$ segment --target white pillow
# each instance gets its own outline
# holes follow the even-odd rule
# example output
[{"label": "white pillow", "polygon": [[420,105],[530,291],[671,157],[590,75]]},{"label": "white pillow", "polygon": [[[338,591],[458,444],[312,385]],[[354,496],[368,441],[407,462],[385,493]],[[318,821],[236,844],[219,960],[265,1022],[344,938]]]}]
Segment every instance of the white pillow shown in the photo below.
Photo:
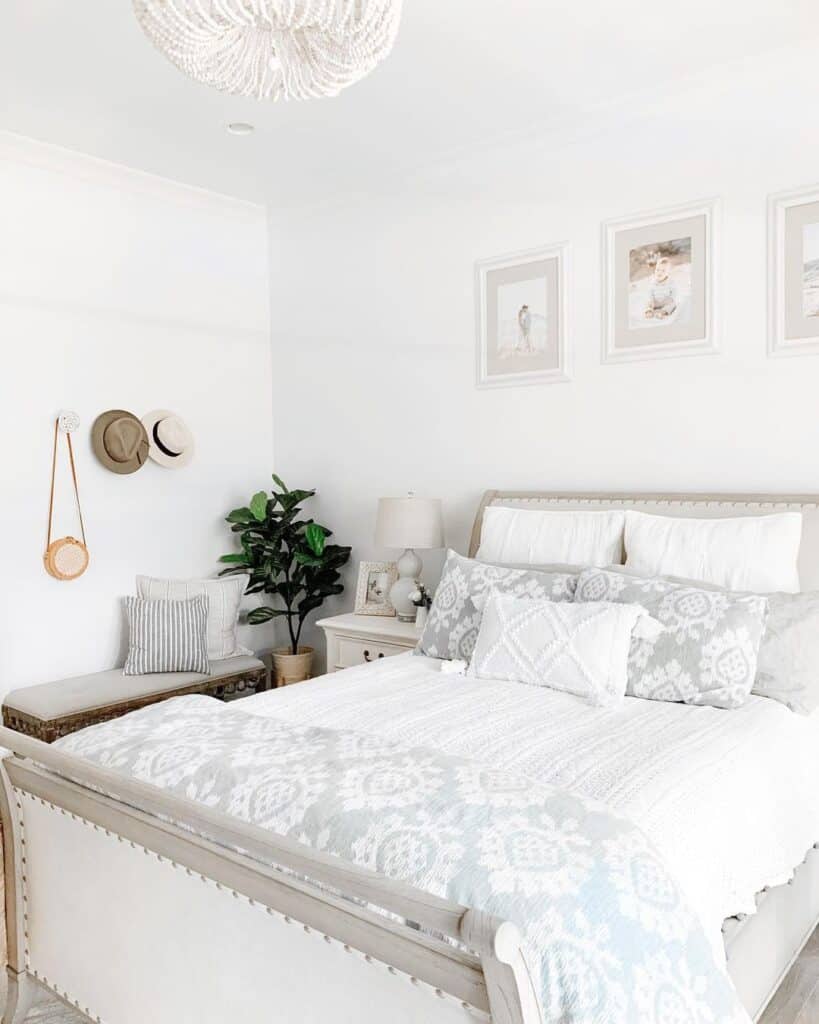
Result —
[{"label": "white pillow", "polygon": [[557,511],[488,506],[484,512],[480,546],[476,556],[480,561],[506,563],[518,565],[543,565],[551,563],[598,567],[622,562],[625,515],[623,511]]},{"label": "white pillow", "polygon": [[670,576],[714,584],[735,591],[747,591],[763,594],[777,592],[796,593],[800,588],[797,562],[801,538],[802,513],[792,512],[762,516],[715,519],[673,518],[628,510],[625,527],[626,566],[643,577]]},{"label": "white pillow", "polygon": [[150,600],[186,600],[205,595],[208,599],[207,635],[208,657],[210,662],[240,655],[251,655],[255,653],[237,644],[236,631],[241,601],[246,584],[246,576],[237,576],[220,579],[175,580],[136,576],[137,596]]},{"label": "white pillow", "polygon": [[628,676],[628,658],[633,634],[646,632],[654,636],[663,629],[641,606],[603,602],[578,604],[530,600],[494,593],[488,599],[468,673],[471,677],[518,682],[555,689],[573,694],[596,706],[614,706],[621,702],[625,694]]}]

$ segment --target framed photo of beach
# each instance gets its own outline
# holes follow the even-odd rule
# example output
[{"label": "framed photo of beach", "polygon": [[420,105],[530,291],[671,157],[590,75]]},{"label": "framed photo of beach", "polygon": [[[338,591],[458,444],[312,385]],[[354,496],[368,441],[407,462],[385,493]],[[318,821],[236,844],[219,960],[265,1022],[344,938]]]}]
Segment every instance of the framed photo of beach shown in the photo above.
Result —
[{"label": "framed photo of beach", "polygon": [[806,189],[769,196],[769,323],[768,354],[774,356],[819,353],[819,185]]},{"label": "framed photo of beach", "polygon": [[569,380],[568,353],[568,243],[560,243],[476,262],[475,270],[476,308],[477,386],[483,388],[549,383]]},{"label": "framed photo of beach", "polygon": [[602,359],[605,363],[711,353],[718,351],[716,308],[716,281],[718,200],[713,199],[603,223],[602,229],[603,327]]}]

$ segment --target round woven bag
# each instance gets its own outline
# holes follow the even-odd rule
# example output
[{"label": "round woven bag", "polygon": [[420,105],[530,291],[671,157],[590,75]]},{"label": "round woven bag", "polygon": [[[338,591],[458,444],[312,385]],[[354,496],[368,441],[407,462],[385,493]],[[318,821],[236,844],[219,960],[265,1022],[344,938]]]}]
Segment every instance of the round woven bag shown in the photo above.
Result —
[{"label": "round woven bag", "polygon": [[[43,557],[46,572],[57,580],[66,581],[76,579],[86,571],[89,563],[89,554],[85,540],[85,533],[79,497],[78,486],[71,439],[71,431],[77,429],[79,422],[76,414],[63,412],[55,422],[48,524],[47,547]],[[66,436],[72,478],[76,504],[82,536],[81,541],[69,536],[52,541],[51,536],[53,513],[58,437],[61,430]]]},{"label": "round woven bag", "polygon": [[89,553],[84,543],[72,537],[66,537],[52,542],[47,549],[43,557],[46,570],[51,576],[59,580],[72,580],[82,575],[87,569],[89,562]]}]

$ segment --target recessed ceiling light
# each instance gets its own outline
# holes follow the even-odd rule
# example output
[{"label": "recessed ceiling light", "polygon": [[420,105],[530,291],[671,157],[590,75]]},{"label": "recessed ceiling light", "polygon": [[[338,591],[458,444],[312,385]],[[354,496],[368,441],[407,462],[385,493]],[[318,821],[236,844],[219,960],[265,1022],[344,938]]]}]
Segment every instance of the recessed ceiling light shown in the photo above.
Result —
[{"label": "recessed ceiling light", "polygon": [[232,122],[227,125],[227,131],[232,134],[237,135],[248,135],[253,133],[254,127],[252,124],[244,122]]}]

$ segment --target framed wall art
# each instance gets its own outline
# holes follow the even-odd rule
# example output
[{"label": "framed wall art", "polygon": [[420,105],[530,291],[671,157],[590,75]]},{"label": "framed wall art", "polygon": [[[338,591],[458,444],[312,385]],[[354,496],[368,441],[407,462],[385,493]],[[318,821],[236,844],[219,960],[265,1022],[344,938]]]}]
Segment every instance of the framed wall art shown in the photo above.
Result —
[{"label": "framed wall art", "polygon": [[354,610],[356,614],[371,615],[394,616],[395,610],[390,600],[390,590],[398,577],[397,563],[393,562],[382,562],[362,561],[359,566],[358,580]]},{"label": "framed wall art", "polygon": [[769,324],[768,355],[793,355],[819,352],[819,185],[806,189],[769,196]]},{"label": "framed wall art", "polygon": [[604,223],[602,231],[603,321],[603,362],[613,362],[717,352],[716,283],[718,201],[713,199]]},{"label": "framed wall art", "polygon": [[568,243],[561,243],[476,262],[477,386],[483,388],[535,384],[569,380],[568,353]]}]

